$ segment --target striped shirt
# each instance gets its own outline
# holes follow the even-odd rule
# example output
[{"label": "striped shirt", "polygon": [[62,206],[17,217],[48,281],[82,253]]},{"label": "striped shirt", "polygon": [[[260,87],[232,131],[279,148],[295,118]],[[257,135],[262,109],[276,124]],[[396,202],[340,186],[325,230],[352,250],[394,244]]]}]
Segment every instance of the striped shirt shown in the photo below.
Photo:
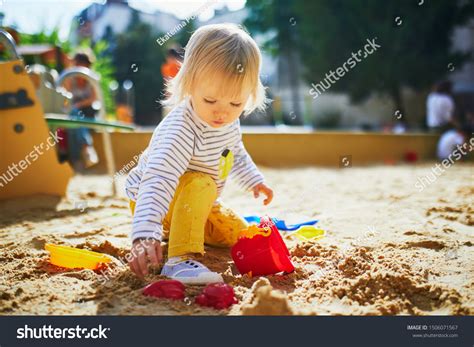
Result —
[{"label": "striped shirt", "polygon": [[226,179],[219,177],[219,162],[224,150],[230,150],[234,156],[234,161],[229,175],[234,178],[243,189],[248,190],[265,180],[243,146],[239,120],[218,128],[213,128],[200,118],[192,108],[188,98],[173,109],[164,119],[155,130],[148,147],[142,154],[136,167],[131,170],[126,180],[126,193],[128,197],[136,202],[131,235],[132,240],[139,238],[154,238],[161,241],[162,235],[162,221],[168,210],[181,176],[187,171],[195,171],[209,174],[216,183],[219,197],[224,187]]}]

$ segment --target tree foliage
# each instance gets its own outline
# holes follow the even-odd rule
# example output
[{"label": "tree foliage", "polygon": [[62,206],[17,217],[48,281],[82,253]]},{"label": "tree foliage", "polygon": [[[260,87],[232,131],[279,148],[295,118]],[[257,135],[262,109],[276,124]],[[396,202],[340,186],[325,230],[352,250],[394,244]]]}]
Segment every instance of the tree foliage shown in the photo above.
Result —
[{"label": "tree foliage", "polygon": [[164,99],[164,83],[161,71],[161,66],[165,61],[168,48],[177,44],[184,47],[195,28],[194,22],[190,22],[163,45],[158,44],[156,40],[166,34],[157,32],[148,24],[141,21],[138,12],[134,11],[130,22],[127,29],[123,33],[116,35],[114,42],[114,49],[111,53],[114,58],[114,64],[116,67],[116,79],[121,83],[127,79],[132,81],[134,85],[135,97],[135,119],[138,124],[147,125],[155,125],[160,121],[162,113],[162,109],[160,101]]},{"label": "tree foliage", "polygon": [[[452,44],[451,40],[455,27],[466,23],[474,15],[473,3],[469,1],[413,0],[366,0],[362,1],[334,0],[298,1],[291,2],[271,0],[260,1],[248,0],[252,14],[252,29],[265,32],[278,31],[274,43],[280,43],[282,33],[288,32],[289,18],[294,17],[296,35],[291,37],[299,51],[304,68],[304,77],[309,83],[321,81],[328,72],[341,66],[355,52],[364,47],[368,39],[376,38],[376,42],[382,47],[362,61],[332,86],[330,90],[348,92],[353,101],[361,101],[374,92],[389,94],[393,98],[399,109],[403,109],[400,92],[402,86],[408,86],[418,90],[425,89],[448,74],[451,66],[460,67],[470,56],[451,51]],[[277,23],[275,16],[281,6],[291,6],[286,11],[287,19]]]}]

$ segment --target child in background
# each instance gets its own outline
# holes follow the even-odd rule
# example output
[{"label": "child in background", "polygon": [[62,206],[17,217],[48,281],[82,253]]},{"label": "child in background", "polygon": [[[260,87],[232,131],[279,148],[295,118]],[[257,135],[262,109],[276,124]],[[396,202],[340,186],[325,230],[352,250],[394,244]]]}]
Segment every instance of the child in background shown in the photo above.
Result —
[{"label": "child in background", "polygon": [[[171,47],[167,52],[166,61],[162,64],[161,69],[162,76],[165,83],[169,83],[178,73],[181,65],[181,57],[177,50]],[[171,110],[171,105],[164,105],[163,110],[163,116],[166,116]],[[165,99],[170,97],[169,93],[165,93]]]},{"label": "child in background", "polygon": [[458,147],[463,145],[467,139],[467,132],[458,125],[453,129],[449,130],[442,134],[439,140],[437,148],[437,155],[439,160],[448,159]]},{"label": "child in background", "polygon": [[189,40],[181,69],[168,86],[169,99],[165,103],[174,107],[155,130],[149,145],[142,155],[137,166],[130,172],[126,182],[126,190],[134,216],[132,228],[132,255],[136,255],[129,263],[131,270],[141,277],[147,274],[148,262],[159,264],[162,257],[160,242],[164,237],[168,237],[168,257],[161,274],[184,283],[197,283],[202,284],[222,281],[221,275],[212,271],[196,260],[196,254],[204,254],[204,244],[221,247],[230,247],[236,242],[240,230],[248,226],[244,220],[217,200],[224,187],[228,173],[237,180],[243,189],[252,191],[256,199],[262,192],[266,197],[264,204],[270,204],[274,193],[264,182],[264,177],[257,168],[243,146],[239,120],[241,114],[264,109],[266,100],[264,88],[259,78],[261,55],[257,44],[244,30],[233,24],[206,25],[198,29]]},{"label": "child in background", "polygon": [[[67,131],[69,158],[73,166],[80,171],[83,168],[88,168],[95,165],[99,162],[98,156],[93,146],[92,136],[89,129],[81,127],[76,129],[70,129]],[[72,95],[72,108],[70,116],[74,118],[85,119],[94,119],[97,112],[92,106],[97,99],[96,93],[93,87],[89,81],[83,77],[77,76],[65,80],[64,86]],[[82,52],[74,54],[73,63],[75,67],[84,67],[90,69],[93,62],[92,54]]]}]

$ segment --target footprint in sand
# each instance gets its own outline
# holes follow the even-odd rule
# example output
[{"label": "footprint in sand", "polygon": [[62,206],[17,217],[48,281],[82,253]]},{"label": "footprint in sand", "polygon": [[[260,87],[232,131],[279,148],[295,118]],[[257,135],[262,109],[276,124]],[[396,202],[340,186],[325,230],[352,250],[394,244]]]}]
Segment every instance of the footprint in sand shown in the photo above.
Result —
[{"label": "footprint in sand", "polygon": [[424,233],[411,230],[408,231],[404,232],[404,235],[410,236],[417,235],[421,236],[423,235],[427,235]]},{"label": "footprint in sand", "polygon": [[426,240],[422,241],[412,242],[407,242],[405,248],[413,248],[411,247],[420,248],[424,248],[436,250],[440,250],[446,247],[446,245],[442,242],[431,240]]},{"label": "footprint in sand", "polygon": [[470,226],[474,226],[474,208],[468,204],[463,204],[456,206],[437,206],[429,208],[426,212],[426,215],[429,216],[434,215],[436,219],[438,217],[443,218],[450,221],[456,221],[463,224]]},{"label": "footprint in sand", "polygon": [[76,232],[72,234],[69,234],[63,235],[63,237],[68,239],[75,238],[79,238],[96,235],[105,231],[107,231],[107,229],[105,228],[98,228],[100,229],[95,229],[90,231],[84,232]]}]

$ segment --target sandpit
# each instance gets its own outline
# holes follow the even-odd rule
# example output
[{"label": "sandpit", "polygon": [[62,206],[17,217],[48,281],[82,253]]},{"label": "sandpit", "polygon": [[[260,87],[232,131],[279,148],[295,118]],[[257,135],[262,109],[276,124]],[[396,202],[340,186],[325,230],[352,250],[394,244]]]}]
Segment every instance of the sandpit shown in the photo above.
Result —
[{"label": "sandpit", "polygon": [[215,310],[194,305],[194,298],[202,288],[198,286],[187,286],[185,301],[173,301],[146,297],[141,294],[143,286],[160,278],[158,267],[142,281],[117,261],[108,279],[92,270],[68,270],[49,264],[44,244],[50,242],[103,252],[119,259],[128,252],[130,245],[128,237],[131,220],[127,200],[123,194],[115,198],[108,197],[110,182],[106,176],[77,176],[70,182],[67,198],[60,200],[50,197],[39,196],[0,202],[0,311],[2,315],[42,314],[47,315],[349,315],[474,315],[474,267],[473,263],[474,223],[474,164],[457,163],[421,192],[415,188],[416,178],[428,175],[434,162],[412,166],[380,166],[360,168],[332,169],[326,168],[262,169],[275,193],[275,201],[267,208],[249,194],[242,192],[233,184],[228,184],[222,198],[224,202],[242,214],[267,214],[295,222],[317,218],[319,226],[328,232],[322,240],[304,242],[283,234],[296,269],[292,274],[252,278],[238,274],[227,249],[206,248],[207,255],[200,259],[212,269],[222,273],[225,281],[234,286],[239,302],[228,310]]}]

